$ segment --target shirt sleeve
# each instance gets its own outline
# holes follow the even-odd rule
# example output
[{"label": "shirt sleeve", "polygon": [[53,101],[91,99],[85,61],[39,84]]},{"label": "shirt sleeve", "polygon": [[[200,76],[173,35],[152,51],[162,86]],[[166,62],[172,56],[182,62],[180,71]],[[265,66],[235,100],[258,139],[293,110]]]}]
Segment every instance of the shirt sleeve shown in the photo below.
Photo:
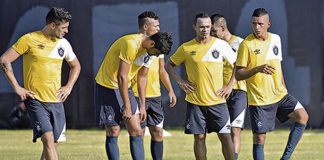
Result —
[{"label": "shirt sleeve", "polygon": [[137,45],[135,41],[130,41],[132,40],[124,41],[126,40],[122,41],[121,42],[120,48],[120,53],[119,58],[123,61],[129,64],[130,64],[134,61],[136,57],[137,51],[140,47]]},{"label": "shirt sleeve", "polygon": [[278,44],[279,54],[280,58],[279,59],[281,62],[283,60],[282,55],[282,48],[281,43],[282,45],[281,40],[281,39],[279,35],[278,36],[279,41],[278,39],[279,43]]},{"label": "shirt sleeve", "polygon": [[236,62],[236,66],[247,67],[247,64],[249,60],[249,50],[245,42],[243,41],[240,45],[237,53],[238,55]]},{"label": "shirt sleeve", "polygon": [[[148,55],[147,53],[145,54],[144,54],[140,60],[140,64],[138,65],[143,66],[145,67],[148,68],[150,67],[153,60],[153,57]],[[137,59],[136,60],[137,62]]]},{"label": "shirt sleeve", "polygon": [[160,59],[164,59],[164,54],[161,54],[157,57]]},{"label": "shirt sleeve", "polygon": [[229,64],[234,64],[237,58],[237,55],[233,50],[229,44],[225,42],[223,45],[222,50],[223,48],[223,56],[227,62],[231,63]]},{"label": "shirt sleeve", "polygon": [[175,65],[179,65],[185,61],[185,58],[184,51],[182,46],[180,46],[176,51],[170,58],[170,61],[174,63]]},{"label": "shirt sleeve", "polygon": [[76,56],[72,48],[71,44],[67,41],[66,42],[66,51],[67,51],[65,55],[65,60],[67,61],[71,61],[75,59],[76,57]]},{"label": "shirt sleeve", "polygon": [[29,51],[30,49],[30,47],[28,43],[30,38],[29,39],[29,34],[25,34],[25,35],[18,39],[18,41],[13,45],[12,46],[12,47],[17,53],[21,55]]}]

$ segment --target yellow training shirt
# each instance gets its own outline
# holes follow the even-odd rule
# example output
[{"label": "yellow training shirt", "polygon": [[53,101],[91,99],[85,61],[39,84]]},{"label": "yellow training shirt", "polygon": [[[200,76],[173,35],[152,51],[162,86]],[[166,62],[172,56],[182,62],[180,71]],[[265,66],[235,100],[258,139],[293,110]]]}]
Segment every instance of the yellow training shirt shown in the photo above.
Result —
[{"label": "yellow training shirt", "polygon": [[248,97],[248,104],[254,106],[267,105],[275,103],[281,100],[284,96],[288,94],[283,81],[283,75],[281,66],[282,56],[281,41],[279,36],[268,32],[268,38],[264,41],[256,39],[254,35],[250,34],[241,44],[238,51],[238,58],[236,64],[238,66],[245,67],[249,69],[265,64],[269,64],[275,68],[274,74],[269,75],[262,73],[258,73],[251,77],[246,80],[247,89]]},{"label": "yellow training shirt", "polygon": [[186,101],[190,102],[190,103],[202,106],[207,106],[216,105],[221,103],[225,103],[225,99],[216,96],[216,92],[223,87],[223,60],[226,59],[229,63],[233,64],[236,59],[236,55],[231,48],[228,43],[220,39],[214,38],[216,37],[211,37],[211,40],[207,44],[203,44],[199,43],[194,39],[181,45],[177,50],[169,59],[176,65],[185,64],[187,76],[187,80],[195,84],[197,89],[194,92],[186,94]]},{"label": "yellow training shirt", "polygon": [[131,87],[131,80],[135,76],[137,72],[142,66],[149,67],[152,58],[147,54],[145,49],[142,46],[143,34],[130,34],[122,37],[115,41],[111,46],[107,52],[105,57],[99,69],[95,78],[96,82],[102,86],[112,89],[118,89],[118,84],[117,77],[120,59],[121,60],[129,64],[130,64],[130,70],[128,76],[128,86]]},{"label": "yellow training shirt", "polygon": [[[226,61],[224,61],[224,83],[225,85],[228,84],[231,78],[233,71],[233,69],[234,65],[229,63]],[[243,39],[237,36],[234,35],[233,34],[231,38],[228,42],[231,47],[236,54],[240,44],[243,40]],[[244,80],[240,81],[236,81],[234,84],[234,85],[233,89],[236,89],[246,91],[246,85]]]},{"label": "yellow training shirt", "polygon": [[[160,67],[159,63],[160,59],[163,59],[164,61],[164,55],[160,54],[159,57],[152,56],[152,62],[150,66],[150,68],[147,75],[147,81],[146,94],[146,98],[159,97],[161,96],[160,85],[160,76],[159,70],[160,72]],[[137,76],[135,76],[132,81],[132,89],[133,91],[135,96],[138,97],[137,80]]]},{"label": "yellow training shirt", "polygon": [[23,56],[23,69],[24,87],[28,90],[35,92],[35,98],[40,101],[45,102],[60,102],[57,97],[58,91],[61,86],[61,71],[63,59],[70,61],[74,60],[76,57],[69,42],[65,38],[60,39],[56,38],[51,39],[47,37],[40,31],[37,31],[26,34],[19,39],[12,47],[15,51]]}]

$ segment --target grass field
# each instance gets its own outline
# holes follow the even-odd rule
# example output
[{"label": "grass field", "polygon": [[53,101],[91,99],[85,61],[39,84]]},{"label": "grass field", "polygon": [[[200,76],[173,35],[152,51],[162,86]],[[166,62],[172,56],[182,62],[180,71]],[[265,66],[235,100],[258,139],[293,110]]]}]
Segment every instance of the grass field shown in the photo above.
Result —
[{"label": "grass field", "polygon": [[[107,159],[106,156],[104,147],[105,139],[105,131],[101,130],[67,130],[67,142],[60,143],[58,147],[59,158],[62,160],[96,160]],[[32,135],[32,130],[0,130],[0,160],[34,160],[39,159],[42,145],[39,139],[34,145],[31,141]],[[164,141],[164,159],[171,160],[189,160],[194,159],[193,146],[193,135],[185,135],[181,129],[175,129],[173,130],[167,130],[173,135],[170,137],[166,137]],[[307,130],[294,153],[292,159],[299,160],[317,160],[324,159],[324,130]],[[288,130],[277,130],[268,134],[265,149],[265,160],[278,160],[283,152],[289,132]],[[207,135],[207,141],[208,159],[215,160],[222,160],[221,147],[220,143],[215,133]],[[252,135],[250,130],[244,130],[242,134],[242,147],[239,159],[246,160],[252,159]],[[124,129],[119,139],[119,145],[121,160],[127,160],[131,159],[129,150],[128,137]],[[149,147],[150,137],[145,137],[145,149],[146,159],[151,159]]]}]

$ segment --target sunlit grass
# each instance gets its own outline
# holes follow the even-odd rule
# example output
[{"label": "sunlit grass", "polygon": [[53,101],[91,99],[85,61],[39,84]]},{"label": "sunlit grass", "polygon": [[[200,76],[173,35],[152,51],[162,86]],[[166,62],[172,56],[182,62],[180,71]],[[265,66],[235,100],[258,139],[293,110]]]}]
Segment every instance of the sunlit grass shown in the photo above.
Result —
[{"label": "sunlit grass", "polygon": [[[97,160],[106,159],[105,146],[105,131],[101,130],[68,130],[67,135],[67,142],[60,143],[58,147],[59,158],[62,160]],[[0,130],[0,160],[30,160],[39,159],[42,148],[42,144],[39,139],[37,143],[32,143],[32,130]],[[178,129],[168,130],[173,136],[164,138],[164,159],[173,160],[189,160],[194,159],[193,146],[193,135],[185,135],[182,130]],[[295,151],[292,158],[298,160],[319,160],[324,158],[324,131],[320,130],[307,130]],[[267,134],[267,138],[265,148],[265,158],[268,160],[278,160],[284,150],[289,132],[288,130],[277,130]],[[222,160],[221,146],[216,134],[214,133],[207,136],[207,141],[208,159],[217,160]],[[249,160],[252,159],[252,135],[251,130],[244,130],[242,133],[242,145],[239,159],[245,159]],[[126,160],[131,159],[127,134],[124,129],[119,138],[120,156],[122,160]],[[151,159],[150,152],[150,137],[145,137],[145,149],[146,159]]]}]

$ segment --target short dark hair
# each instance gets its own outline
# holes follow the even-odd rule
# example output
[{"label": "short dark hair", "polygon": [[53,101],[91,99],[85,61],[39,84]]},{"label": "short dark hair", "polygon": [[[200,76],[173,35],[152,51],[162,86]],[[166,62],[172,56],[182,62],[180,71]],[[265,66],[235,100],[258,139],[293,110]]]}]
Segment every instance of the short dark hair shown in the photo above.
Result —
[{"label": "short dark hair", "polygon": [[198,17],[199,18],[210,18],[208,14],[209,13],[202,12],[197,14],[196,15],[194,21],[194,25],[196,25]]},{"label": "short dark hair", "polygon": [[157,14],[155,12],[151,11],[146,11],[144,12],[139,15],[138,16],[138,25],[140,29],[143,25],[148,23],[150,21],[147,19],[151,18],[155,20],[158,20],[159,18]]},{"label": "short dark hair", "polygon": [[53,22],[58,25],[62,23],[69,22],[72,20],[72,16],[71,15],[65,8],[53,7],[48,13],[46,17],[46,24],[49,24]]},{"label": "short dark hair", "polygon": [[266,9],[264,8],[258,8],[256,9],[255,9],[252,15],[252,17],[259,17],[265,15],[269,15]]},{"label": "short dark hair", "polygon": [[171,33],[167,32],[158,32],[153,35],[149,38],[155,42],[154,48],[155,48],[160,51],[160,54],[168,55],[171,50],[171,49],[173,42],[172,38]]},{"label": "short dark hair", "polygon": [[213,14],[211,17],[212,24],[213,24],[220,20],[221,19],[225,21],[226,24],[226,20],[225,16],[221,15],[223,14],[215,13],[217,14]]}]

